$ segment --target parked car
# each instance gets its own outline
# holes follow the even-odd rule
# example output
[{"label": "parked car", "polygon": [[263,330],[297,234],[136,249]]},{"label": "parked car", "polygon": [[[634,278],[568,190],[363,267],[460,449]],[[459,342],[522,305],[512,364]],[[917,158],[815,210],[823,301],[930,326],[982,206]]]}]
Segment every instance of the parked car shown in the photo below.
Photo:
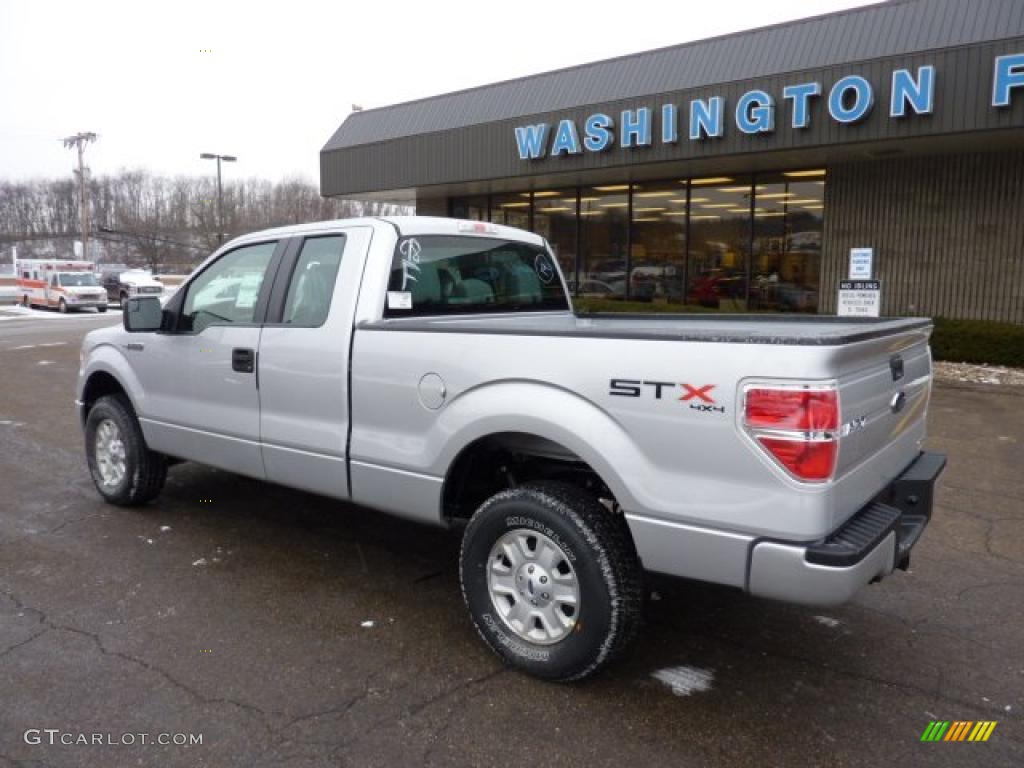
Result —
[{"label": "parked car", "polygon": [[[469,615],[484,641],[509,664],[546,679],[574,680],[591,674],[625,651],[641,627],[644,570],[732,586],[759,596],[806,604],[835,604],[909,563],[910,553],[931,517],[933,485],[946,459],[922,450],[931,383],[928,319],[863,318],[575,315],[554,255],[542,237],[493,224],[421,217],[389,217],[309,224],[255,233],[229,242],[203,263],[163,307],[154,297],[129,298],[121,326],[92,331],[84,339],[76,396],[89,470],[99,494],[113,505],[141,505],[159,496],[171,461],[188,460],[461,531],[460,580]],[[209,288],[237,278],[237,291]]]},{"label": "parked car", "polygon": [[610,299],[623,298],[625,294],[625,285],[624,281],[620,281],[615,284],[611,284],[600,280],[585,279],[580,281],[577,292],[575,282],[569,281],[569,291],[580,298],[601,298]]},{"label": "parked car", "polygon": [[147,270],[135,268],[118,267],[112,268],[108,267],[101,270],[100,275],[100,280],[107,293],[107,299],[121,307],[128,298],[142,296],[160,296],[164,290],[164,285]]}]

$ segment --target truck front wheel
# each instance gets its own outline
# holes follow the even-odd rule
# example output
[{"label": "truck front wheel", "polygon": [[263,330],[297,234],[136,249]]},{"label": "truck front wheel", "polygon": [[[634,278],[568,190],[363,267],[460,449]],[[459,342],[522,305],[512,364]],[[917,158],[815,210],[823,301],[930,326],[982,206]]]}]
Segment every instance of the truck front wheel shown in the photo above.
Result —
[{"label": "truck front wheel", "polygon": [[85,432],[87,463],[96,488],[106,501],[121,506],[134,506],[143,504],[158,496],[166,480],[167,464],[165,457],[148,449],[136,416],[126,398],[121,395],[112,395],[99,398],[89,412],[86,422]]},{"label": "truck front wheel", "polygon": [[490,498],[476,512],[465,530],[461,552],[460,573],[463,595],[479,634],[505,662],[542,679],[565,681],[586,678],[622,654],[638,633],[641,624],[643,596],[641,567],[624,518],[607,510],[594,496],[571,484],[539,481],[503,491]]}]

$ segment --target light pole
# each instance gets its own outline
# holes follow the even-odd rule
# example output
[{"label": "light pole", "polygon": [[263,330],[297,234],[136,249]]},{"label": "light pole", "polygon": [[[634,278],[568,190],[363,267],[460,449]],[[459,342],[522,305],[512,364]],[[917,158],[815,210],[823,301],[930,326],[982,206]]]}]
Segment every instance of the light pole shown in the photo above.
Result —
[{"label": "light pole", "polygon": [[211,153],[202,153],[199,159],[216,159],[217,163],[217,199],[218,239],[219,244],[223,244],[224,228],[222,204],[221,162],[233,162],[237,161],[237,157],[228,155],[222,155]]}]

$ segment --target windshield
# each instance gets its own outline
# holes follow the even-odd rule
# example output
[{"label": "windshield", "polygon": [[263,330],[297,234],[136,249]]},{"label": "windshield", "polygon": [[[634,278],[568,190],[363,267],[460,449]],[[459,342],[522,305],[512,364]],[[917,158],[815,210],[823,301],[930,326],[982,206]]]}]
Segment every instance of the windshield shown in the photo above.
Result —
[{"label": "windshield", "polygon": [[478,237],[425,235],[400,239],[396,248],[389,284],[385,317],[518,311],[569,310],[569,303],[554,260],[543,247],[521,242]]},{"label": "windshield", "polygon": [[80,273],[59,273],[59,281],[62,286],[99,286],[96,277],[93,273],[82,272]]}]

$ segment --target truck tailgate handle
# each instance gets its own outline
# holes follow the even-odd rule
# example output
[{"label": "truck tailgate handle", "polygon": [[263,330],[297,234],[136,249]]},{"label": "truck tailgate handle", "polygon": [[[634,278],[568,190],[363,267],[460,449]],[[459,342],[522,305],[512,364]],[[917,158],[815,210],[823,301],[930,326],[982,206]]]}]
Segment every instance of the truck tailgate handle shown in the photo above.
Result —
[{"label": "truck tailgate handle", "polygon": [[243,348],[234,348],[232,351],[232,369],[237,372],[253,373],[255,368],[255,353],[253,349]]}]

